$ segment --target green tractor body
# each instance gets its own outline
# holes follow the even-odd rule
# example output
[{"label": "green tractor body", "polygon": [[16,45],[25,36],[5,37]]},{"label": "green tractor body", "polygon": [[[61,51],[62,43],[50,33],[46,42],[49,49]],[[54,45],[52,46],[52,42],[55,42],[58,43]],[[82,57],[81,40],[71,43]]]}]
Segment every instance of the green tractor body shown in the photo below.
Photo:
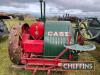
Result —
[{"label": "green tractor body", "polygon": [[[71,44],[74,44],[74,36],[72,30],[71,23],[68,21],[48,21],[45,23],[45,27],[44,42],[44,48],[45,52],[44,50],[44,56],[56,56],[61,52],[64,50],[64,45],[68,45],[68,39],[67,41],[68,36],[72,36],[71,40]],[[63,55],[67,57],[68,56],[67,53],[67,52]]]}]

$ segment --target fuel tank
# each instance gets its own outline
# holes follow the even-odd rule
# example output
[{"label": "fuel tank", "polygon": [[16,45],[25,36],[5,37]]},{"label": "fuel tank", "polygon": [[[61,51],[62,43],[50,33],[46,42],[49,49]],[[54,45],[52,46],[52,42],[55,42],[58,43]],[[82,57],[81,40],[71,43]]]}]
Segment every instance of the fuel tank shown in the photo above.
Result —
[{"label": "fuel tank", "polygon": [[40,21],[37,22],[32,24],[29,29],[30,35],[36,40],[42,39],[44,35],[44,26],[43,22],[38,22]]}]

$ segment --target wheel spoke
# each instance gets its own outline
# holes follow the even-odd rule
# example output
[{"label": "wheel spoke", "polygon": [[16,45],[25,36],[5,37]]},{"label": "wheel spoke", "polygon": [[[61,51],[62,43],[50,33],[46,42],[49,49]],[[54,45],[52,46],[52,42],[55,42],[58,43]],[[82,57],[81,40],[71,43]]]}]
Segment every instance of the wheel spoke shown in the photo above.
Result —
[{"label": "wheel spoke", "polygon": [[[88,23],[88,19],[86,19],[82,21],[79,23],[79,30],[82,37],[86,39],[93,39],[97,37],[99,35],[100,35],[99,33],[100,27],[89,27]],[[87,23],[86,24],[86,22],[87,22]],[[96,31],[98,32],[95,32]]]}]

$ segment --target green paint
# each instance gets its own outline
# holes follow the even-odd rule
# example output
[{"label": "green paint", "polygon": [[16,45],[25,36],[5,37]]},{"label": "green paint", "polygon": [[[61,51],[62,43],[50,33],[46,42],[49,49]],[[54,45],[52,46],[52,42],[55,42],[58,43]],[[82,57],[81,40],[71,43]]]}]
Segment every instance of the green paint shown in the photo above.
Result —
[{"label": "green paint", "polygon": [[[71,25],[71,23],[67,21],[48,21],[47,23],[46,21],[45,27],[44,42],[44,47],[45,51],[44,52],[44,56],[56,56],[64,50],[64,44],[65,44],[69,43],[67,41],[67,37],[65,36],[48,36],[48,32],[52,32],[50,31],[55,32],[70,32],[73,37],[72,40],[72,44],[74,44],[74,37]],[[68,52],[66,52],[63,57],[63,58],[67,58]]]}]

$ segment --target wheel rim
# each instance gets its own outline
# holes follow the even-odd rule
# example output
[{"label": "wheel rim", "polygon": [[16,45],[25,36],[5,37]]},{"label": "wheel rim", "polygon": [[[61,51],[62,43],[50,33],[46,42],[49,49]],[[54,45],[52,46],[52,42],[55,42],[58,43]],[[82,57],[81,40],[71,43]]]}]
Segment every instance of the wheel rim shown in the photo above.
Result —
[{"label": "wheel rim", "polygon": [[21,29],[17,26],[14,26],[11,30],[9,36],[9,44],[8,49],[10,60],[15,64],[21,64],[21,60],[20,62],[21,58],[21,47],[19,45],[19,29]]}]

